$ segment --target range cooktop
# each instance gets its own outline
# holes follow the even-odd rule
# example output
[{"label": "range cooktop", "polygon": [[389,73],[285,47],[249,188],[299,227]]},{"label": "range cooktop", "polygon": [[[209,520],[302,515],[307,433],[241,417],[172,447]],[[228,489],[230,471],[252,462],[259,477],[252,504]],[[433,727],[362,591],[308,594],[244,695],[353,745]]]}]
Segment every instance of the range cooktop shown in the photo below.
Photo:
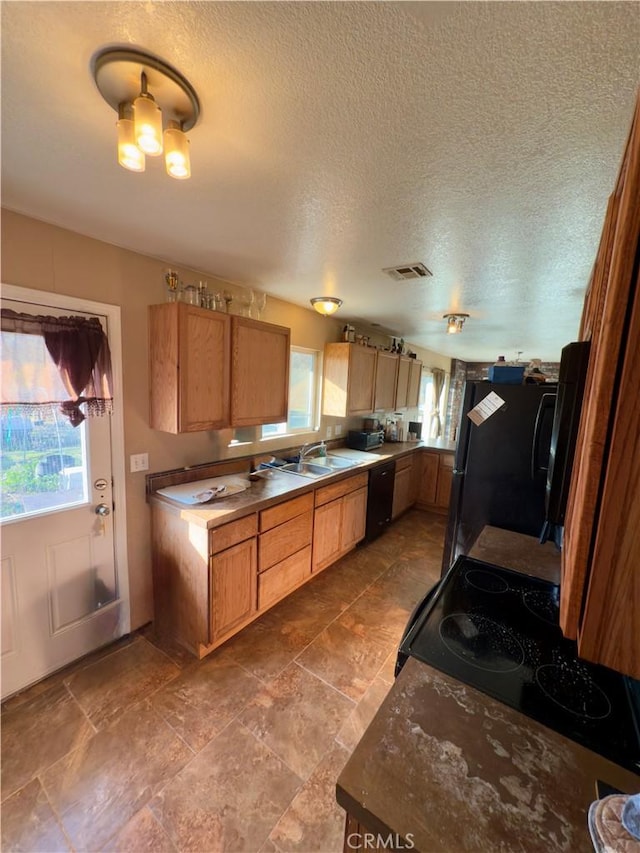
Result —
[{"label": "range cooktop", "polygon": [[408,630],[401,644],[399,659],[404,655],[414,657],[497,699],[594,751],[635,772],[640,771],[640,738],[625,678],[616,671],[578,659],[576,644],[563,636],[559,626],[559,587],[551,583],[466,557],[459,557]]}]

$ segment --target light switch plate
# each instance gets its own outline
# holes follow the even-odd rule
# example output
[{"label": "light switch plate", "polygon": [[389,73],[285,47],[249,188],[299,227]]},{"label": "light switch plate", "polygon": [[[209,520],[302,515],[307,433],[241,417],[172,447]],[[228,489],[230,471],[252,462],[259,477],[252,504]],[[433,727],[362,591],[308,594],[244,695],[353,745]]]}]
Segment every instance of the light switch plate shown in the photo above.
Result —
[{"label": "light switch plate", "polygon": [[340,424],[336,424],[335,427],[335,433],[336,437],[341,435],[342,433],[342,425]]},{"label": "light switch plate", "polygon": [[130,472],[136,472],[147,471],[149,468],[149,457],[148,453],[142,453],[140,454],[135,454],[130,456]]},{"label": "light switch plate", "polygon": [[326,438],[328,439],[332,438],[333,433],[333,429],[332,426],[327,426],[326,429]]}]

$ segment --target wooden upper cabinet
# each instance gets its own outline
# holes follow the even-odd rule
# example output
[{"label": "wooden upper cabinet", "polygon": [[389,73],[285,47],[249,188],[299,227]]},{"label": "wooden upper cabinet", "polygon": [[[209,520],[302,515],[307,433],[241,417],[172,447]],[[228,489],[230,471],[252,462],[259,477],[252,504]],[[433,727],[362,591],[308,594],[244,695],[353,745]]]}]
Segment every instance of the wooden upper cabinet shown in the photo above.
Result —
[{"label": "wooden upper cabinet", "polygon": [[229,425],[230,339],[230,316],[183,303],[167,303],[149,307],[149,355],[150,427],[172,433],[219,429]]},{"label": "wooden upper cabinet", "polygon": [[251,319],[233,316],[232,322],[231,393],[231,425],[236,426],[254,425],[286,422],[288,414],[289,365],[290,361],[290,332],[288,328]]},{"label": "wooden upper cabinet", "polygon": [[407,408],[408,402],[409,385],[411,365],[414,360],[406,356],[400,356],[398,362],[397,380],[396,385],[395,410]]},{"label": "wooden upper cabinet", "polygon": [[393,353],[384,351],[377,351],[376,364],[375,392],[374,397],[374,411],[389,411],[395,409],[397,379],[399,356]]},{"label": "wooden upper cabinet", "polygon": [[408,409],[418,407],[423,363],[416,359],[411,359],[407,404]]},{"label": "wooden upper cabinet", "polygon": [[580,334],[592,343],[566,516],[562,560],[560,623],[565,635],[577,639],[580,656],[640,679],[640,538],[637,533],[640,521],[640,413],[637,376],[640,369],[640,301],[638,295],[638,259],[640,255],[640,98],[617,182],[609,207],[583,314]]},{"label": "wooden upper cabinet", "polygon": [[377,351],[372,348],[350,343],[330,343],[325,345],[324,356],[323,414],[340,417],[358,414],[369,414],[374,411],[374,400]]}]

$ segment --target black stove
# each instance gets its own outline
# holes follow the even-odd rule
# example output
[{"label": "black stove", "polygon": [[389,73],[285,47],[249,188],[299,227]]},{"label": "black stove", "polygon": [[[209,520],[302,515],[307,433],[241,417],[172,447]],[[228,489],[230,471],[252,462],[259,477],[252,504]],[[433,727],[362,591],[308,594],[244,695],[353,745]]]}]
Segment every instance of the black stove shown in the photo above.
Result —
[{"label": "black stove", "polygon": [[613,761],[635,772],[640,771],[640,735],[634,714],[627,679],[615,671],[578,659],[576,643],[563,637],[559,624],[559,587],[549,582],[466,557],[459,557],[440,584],[425,598],[414,614],[400,646],[397,670],[408,655],[416,658],[487,694]]}]

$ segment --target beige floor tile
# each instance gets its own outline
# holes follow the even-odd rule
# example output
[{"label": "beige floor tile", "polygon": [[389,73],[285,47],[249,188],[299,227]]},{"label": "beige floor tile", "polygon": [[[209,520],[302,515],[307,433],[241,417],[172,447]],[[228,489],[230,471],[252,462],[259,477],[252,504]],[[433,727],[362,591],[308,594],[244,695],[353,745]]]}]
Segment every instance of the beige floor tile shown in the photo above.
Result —
[{"label": "beige floor tile", "polygon": [[320,760],[331,747],[335,736],[354,706],[353,702],[294,663],[266,686],[241,714],[239,719],[247,727],[301,777],[306,780]]},{"label": "beige floor tile", "polygon": [[355,633],[339,623],[334,622],[325,629],[295,660],[305,668],[355,701],[362,697],[382,666],[388,654],[388,648]]},{"label": "beige floor tile", "polygon": [[2,704],[2,714],[11,711],[17,707],[33,700],[37,697],[54,688],[63,685],[64,681],[73,673],[111,654],[117,650],[135,642],[136,635],[129,635],[113,642],[82,657],[54,673],[8,698]]},{"label": "beige floor tile", "polygon": [[67,690],[63,685],[59,685],[5,713],[2,718],[2,739],[1,758],[2,800],[14,792],[31,779],[68,753],[95,736],[95,731]]},{"label": "beige floor tile", "polygon": [[379,676],[372,683],[362,698],[346,720],[337,736],[336,740],[350,752],[353,750],[389,692],[391,685]]},{"label": "beige floor tile", "polygon": [[193,753],[186,745],[146,703],[141,703],[124,714],[113,724],[67,755],[41,775],[41,781],[67,835],[77,850],[97,850],[126,824],[133,815],[193,757]]},{"label": "beige floor tile", "polygon": [[150,809],[163,826],[178,850],[199,853],[219,851],[257,851],[267,839],[269,833],[300,787],[301,781],[274,753],[252,735],[245,727],[234,721],[199,753],[150,803]]},{"label": "beige floor tile", "polygon": [[271,833],[270,838],[283,853],[298,851],[305,853],[312,851],[319,853],[341,853],[343,846],[345,813],[337,803],[335,797],[335,787],[336,781],[349,756],[349,752],[337,745],[322,760],[309,779],[295,797],[289,807]]},{"label": "beige floor tile", "polygon": [[435,581],[416,572],[414,566],[414,561],[397,561],[370,587],[373,593],[379,593],[388,600],[412,612],[415,606],[432,586]]},{"label": "beige floor tile", "polygon": [[144,806],[103,848],[104,853],[176,853],[176,849],[168,835],[149,808]]},{"label": "beige floor tile", "polygon": [[196,751],[200,750],[238,714],[262,687],[262,683],[238,665],[224,658],[206,658],[196,666],[189,669],[156,693],[150,701],[152,705],[171,727]]},{"label": "beige floor tile", "polygon": [[93,724],[99,729],[111,723],[133,705],[149,696],[159,688],[178,675],[180,670],[168,657],[140,636],[134,643],[78,671],[65,680],[66,685]]},{"label": "beige floor tile", "polygon": [[388,652],[397,646],[401,637],[410,615],[410,609],[394,602],[393,595],[377,588],[372,587],[366,591],[348,608],[339,617],[338,622],[361,636],[386,646]]},{"label": "beige floor tile", "polygon": [[389,685],[392,685],[395,679],[395,668],[397,657],[397,649],[394,649],[389,655],[385,661],[377,677]]},{"label": "beige floor tile", "polygon": [[223,646],[225,657],[236,662],[261,680],[268,681],[283,671],[294,659],[343,609],[337,604],[315,596],[311,593],[301,590],[306,595],[302,596],[296,593],[284,602],[274,608]]},{"label": "beige floor tile", "polygon": [[13,851],[25,851],[25,853],[56,853],[71,849],[45,795],[39,780],[35,779],[2,803],[1,849],[6,853]]}]

